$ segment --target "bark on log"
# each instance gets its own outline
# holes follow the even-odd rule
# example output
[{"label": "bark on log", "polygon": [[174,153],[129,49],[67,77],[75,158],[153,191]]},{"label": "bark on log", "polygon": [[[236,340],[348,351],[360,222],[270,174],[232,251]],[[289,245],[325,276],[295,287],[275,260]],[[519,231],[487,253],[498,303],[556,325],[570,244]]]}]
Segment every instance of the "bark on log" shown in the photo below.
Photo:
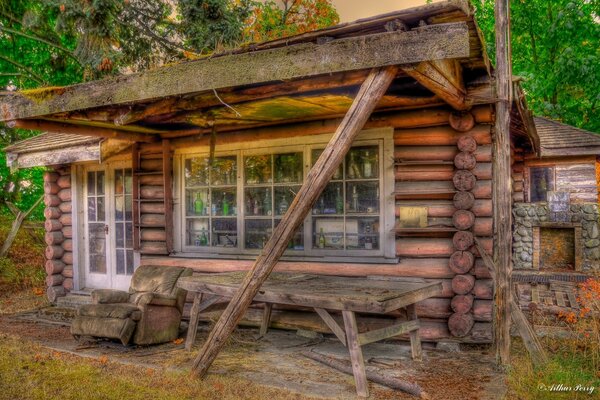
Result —
[{"label": "bark on log", "polygon": [[43,175],[43,181],[46,182],[55,182],[59,179],[60,175],[58,173],[51,171],[45,171]]},{"label": "bark on log", "polygon": [[142,229],[141,232],[141,240],[146,241],[160,241],[164,242],[166,239],[166,233],[164,229]]},{"label": "bark on log", "polygon": [[73,280],[72,278],[65,278],[62,285],[65,289],[66,291],[70,291],[73,290],[74,285]]},{"label": "bark on log", "polygon": [[62,232],[60,231],[54,231],[52,232],[46,232],[45,237],[45,242],[48,246],[57,245],[61,245],[64,241],[64,236]]},{"label": "bark on log", "polygon": [[61,189],[57,183],[53,182],[44,182],[43,186],[44,190],[44,193],[50,195],[56,195]]},{"label": "bark on log", "polygon": [[70,202],[63,202],[58,206],[59,210],[63,213],[71,213],[72,211],[72,202],[68,201]]},{"label": "bark on log", "polygon": [[[412,200],[404,201],[400,200],[396,202],[396,211],[395,215],[399,217],[399,207],[407,206],[414,207],[426,207],[428,210],[428,217],[437,218],[452,217],[454,213],[457,209],[451,200]],[[475,200],[470,209],[470,211],[474,213],[476,217],[491,217],[492,205],[490,200]],[[473,194],[470,192],[456,192],[463,194]]]},{"label": "bark on log", "polygon": [[155,174],[157,175],[142,175],[138,177],[139,183],[142,185],[155,186],[159,186],[163,184],[163,175]]},{"label": "bark on log", "polygon": [[142,214],[140,218],[140,222],[142,226],[149,227],[164,227],[165,225],[165,215],[163,214]]},{"label": "bark on log", "polygon": [[44,221],[44,225],[46,232],[60,231],[63,227],[59,220],[51,219]]},{"label": "bark on log", "polygon": [[65,265],[62,261],[54,259],[50,259],[45,262],[45,270],[48,275],[56,274],[60,274],[64,269]]},{"label": "bark on log", "polygon": [[465,313],[467,314],[459,313],[455,313],[448,319],[448,327],[451,334],[456,337],[464,337],[468,335],[472,328],[474,324],[474,319],[471,313]]},{"label": "bark on log", "polygon": [[49,302],[54,303],[55,303],[58,298],[61,297],[65,296],[66,292],[64,287],[62,286],[53,286],[47,288],[46,292]]},{"label": "bark on log", "polygon": [[460,313],[464,314],[469,312],[473,306],[474,299],[472,295],[457,295],[452,298],[451,303],[451,309],[456,313]]},{"label": "bark on log", "polygon": [[473,115],[469,112],[464,112],[460,113],[455,111],[454,113],[450,114],[449,121],[450,126],[455,130],[459,132],[466,132],[472,129],[475,125],[475,119]]},{"label": "bark on log", "polygon": [[473,153],[477,150],[478,146],[478,144],[475,138],[471,136],[467,135],[463,135],[457,139],[457,144],[456,142],[458,149],[462,152],[468,152]]},{"label": "bark on log", "polygon": [[465,274],[457,275],[452,279],[452,288],[455,293],[461,295],[465,295],[469,293],[473,289],[475,281],[475,277],[473,275]]},{"label": "bark on log", "polygon": [[168,254],[166,244],[166,242],[152,242],[144,241],[143,243],[142,241],[140,248],[140,252],[143,254]]},{"label": "bark on log", "polygon": [[46,284],[47,287],[63,285],[62,284],[65,278],[60,274],[54,274],[52,275],[47,275],[45,280]]},{"label": "bark on log", "polygon": [[74,253],[65,251],[61,258],[62,261],[67,265],[73,265],[74,261],[73,256],[73,254]]},{"label": "bark on log", "polygon": [[467,152],[459,152],[454,159],[454,164],[457,169],[463,169],[470,170],[474,169],[477,163],[475,156],[471,153]]},{"label": "bark on log", "polygon": [[474,235],[478,237],[489,237],[493,236],[493,218],[476,218],[474,223],[473,230]]},{"label": "bark on log", "polygon": [[58,192],[58,196],[61,201],[71,201],[71,189],[62,189]]},{"label": "bark on log", "polygon": [[62,228],[62,232],[65,238],[69,238],[70,240],[73,236],[72,235],[72,228],[71,226],[67,226]]},{"label": "bark on log", "polygon": [[63,175],[58,178],[56,182],[60,188],[70,188],[71,186],[71,179],[70,175]]},{"label": "bark on log", "polygon": [[524,193],[522,192],[516,192],[515,194],[514,192],[512,196],[513,202],[524,202]]},{"label": "bark on log", "polygon": [[45,219],[58,219],[61,215],[62,214],[60,208],[56,207],[46,207],[44,211],[44,215]]},{"label": "bark on log", "polygon": [[477,279],[474,284],[473,293],[476,298],[483,299],[493,299],[493,279]]},{"label": "bark on log", "polygon": [[164,187],[162,186],[141,186],[140,191],[140,196],[142,199],[146,199],[159,200],[164,199],[165,194]]},{"label": "bark on log", "polygon": [[363,127],[377,104],[390,85],[397,72],[397,67],[387,67],[372,71],[362,85],[348,112],[323,152],[309,172],[305,182],[263,249],[252,269],[246,276],[235,295],[221,316],[194,362],[192,372],[199,376],[204,376],[208,369],[243,315],[262,284],[267,278],[286,248],[289,241],[312,207],[346,155],[354,139]]},{"label": "bark on log", "polygon": [[47,260],[58,259],[60,259],[63,255],[65,253],[63,248],[60,246],[47,246],[45,250],[45,255]]},{"label": "bark on log", "polygon": [[475,187],[476,179],[475,175],[471,172],[466,170],[460,170],[455,172],[453,179],[453,183],[456,189],[460,191],[467,191],[471,190]]},{"label": "bark on log", "polygon": [[61,273],[65,278],[73,278],[73,266],[71,265],[67,265],[69,266],[65,266],[65,267]]},{"label": "bark on log", "polygon": [[454,195],[453,199],[453,203],[454,207],[458,210],[469,210],[474,206],[475,202],[475,198],[472,192],[464,191],[459,191]]},{"label": "bark on log", "polygon": [[452,218],[452,222],[454,227],[460,230],[465,230],[469,229],[474,225],[475,221],[475,215],[471,211],[463,210],[457,210],[454,214]]},{"label": "bark on log", "polygon": [[475,300],[473,306],[473,315],[475,321],[486,322],[491,322],[493,317],[493,300]]},{"label": "bark on log", "polygon": [[469,336],[474,343],[480,342],[481,343],[491,343],[493,339],[493,331],[491,323],[487,323],[475,322]]},{"label": "bark on log", "polygon": [[162,169],[162,160],[160,159],[152,159],[144,158],[146,159],[142,159],[140,165],[142,170],[151,171],[161,171]]},{"label": "bark on log", "polygon": [[474,265],[475,261],[475,257],[471,252],[467,251],[455,251],[451,256],[449,262],[449,268],[457,274],[464,274],[470,271]]},{"label": "bark on log", "polygon": [[62,244],[63,249],[64,249],[67,251],[72,251],[73,249],[73,243],[71,239],[65,239]]},{"label": "bark on log", "polygon": [[64,213],[60,216],[59,221],[63,226],[68,226],[72,225],[72,215],[69,213]]},{"label": "bark on log", "polygon": [[452,314],[451,305],[450,307],[451,300],[448,298],[430,298],[420,302],[416,304],[416,308],[417,314],[420,318],[426,318],[437,319],[448,318]]},{"label": "bark on log", "polygon": [[165,211],[163,203],[141,203],[140,206],[140,212],[143,214],[164,214]]},{"label": "bark on log", "polygon": [[48,207],[55,207],[59,206],[62,201],[57,195],[44,195],[44,204]]},{"label": "bark on log", "polygon": [[474,238],[472,233],[467,231],[459,231],[454,234],[452,241],[456,250],[465,251],[469,249],[474,243]]}]

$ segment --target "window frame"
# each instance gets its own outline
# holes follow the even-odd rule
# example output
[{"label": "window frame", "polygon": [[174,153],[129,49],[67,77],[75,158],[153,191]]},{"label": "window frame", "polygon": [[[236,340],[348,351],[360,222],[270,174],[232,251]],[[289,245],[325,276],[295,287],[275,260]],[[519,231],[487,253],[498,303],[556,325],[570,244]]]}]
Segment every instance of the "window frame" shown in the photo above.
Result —
[{"label": "window frame", "polygon": [[547,197],[546,200],[541,200],[533,201],[532,198],[533,183],[532,178],[532,169],[539,168],[547,168],[551,170],[550,176],[552,177],[553,185],[555,191],[556,189],[556,165],[552,164],[533,164],[527,166],[527,187],[526,191],[524,190],[527,194],[527,200],[532,203],[542,203],[547,202]]},{"label": "window frame", "polygon": [[[185,160],[194,157],[208,157],[209,151],[206,146],[193,148],[177,149],[174,156],[174,202],[175,252],[180,256],[196,258],[252,258],[259,254],[261,249],[245,249],[245,218],[244,195],[246,187],[244,173],[244,157],[256,155],[303,152],[303,184],[312,164],[312,151],[326,146],[332,134],[320,135],[306,136],[217,145],[215,157],[236,155],[237,163],[236,185],[237,227],[237,246],[232,248],[210,246],[203,248],[187,245],[186,229],[188,217],[186,211]],[[345,260],[349,257],[366,262],[396,260],[395,237],[393,230],[395,215],[395,199],[394,192],[395,184],[393,154],[394,150],[393,137],[393,127],[363,130],[354,142],[352,147],[379,144],[379,161],[380,213],[375,215],[380,219],[379,241],[380,245],[378,250],[355,249],[351,250],[318,249],[312,247],[312,233],[313,217],[312,212],[303,220],[304,250],[287,249],[283,257],[295,260],[316,259],[323,261]],[[345,213],[345,218],[353,215]],[[271,216],[271,220],[276,220],[276,216]]]}]

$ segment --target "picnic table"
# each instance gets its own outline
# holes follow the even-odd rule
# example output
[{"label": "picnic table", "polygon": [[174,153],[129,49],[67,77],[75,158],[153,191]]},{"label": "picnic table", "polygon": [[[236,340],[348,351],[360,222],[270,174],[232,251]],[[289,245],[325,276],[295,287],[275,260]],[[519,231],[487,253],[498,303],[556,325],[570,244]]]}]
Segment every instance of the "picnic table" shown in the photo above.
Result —
[{"label": "picnic table", "polygon": [[[262,286],[253,301],[265,303],[259,336],[265,335],[268,328],[273,304],[293,305],[313,308],[340,341],[348,348],[358,396],[368,397],[367,380],[361,346],[405,333],[409,333],[413,359],[421,359],[421,344],[419,336],[419,323],[415,309],[415,303],[442,293],[442,286],[440,282],[429,282],[409,280],[384,280],[301,274],[279,273],[272,273]],[[216,303],[233,297],[246,273],[242,272],[217,274],[202,274],[179,279],[178,286],[195,294],[186,341],[186,349],[190,350],[195,339],[200,313]],[[407,311],[407,320],[382,328],[359,333],[357,326],[356,313],[367,313],[384,314],[403,308]],[[329,311],[341,311],[344,324],[343,329],[332,316]]]}]

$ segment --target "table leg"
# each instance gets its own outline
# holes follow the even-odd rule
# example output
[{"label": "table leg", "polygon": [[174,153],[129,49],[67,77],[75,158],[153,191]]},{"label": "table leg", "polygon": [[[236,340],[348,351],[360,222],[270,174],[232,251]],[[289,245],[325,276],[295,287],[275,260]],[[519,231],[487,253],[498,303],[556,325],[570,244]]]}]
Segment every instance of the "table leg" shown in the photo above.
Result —
[{"label": "table leg", "polygon": [[359,341],[359,337],[355,314],[353,311],[342,311],[346,333],[347,347],[349,351],[355,381],[356,389],[358,396],[365,397],[369,396],[367,379],[362,351]]},{"label": "table leg", "polygon": [[261,338],[266,335],[269,326],[272,310],[272,303],[265,303],[264,306],[262,320],[259,333],[259,338]]},{"label": "table leg", "polygon": [[[410,336],[411,350],[413,360],[422,360],[422,350],[420,338],[418,329],[417,329],[410,332]],[[418,320],[416,312],[416,307],[414,303],[406,307],[407,313],[407,320]]]},{"label": "table leg", "polygon": [[202,293],[195,293],[193,303],[190,314],[190,317],[186,339],[185,348],[186,350],[190,351],[192,347],[195,340],[199,320],[200,306],[202,298]]}]

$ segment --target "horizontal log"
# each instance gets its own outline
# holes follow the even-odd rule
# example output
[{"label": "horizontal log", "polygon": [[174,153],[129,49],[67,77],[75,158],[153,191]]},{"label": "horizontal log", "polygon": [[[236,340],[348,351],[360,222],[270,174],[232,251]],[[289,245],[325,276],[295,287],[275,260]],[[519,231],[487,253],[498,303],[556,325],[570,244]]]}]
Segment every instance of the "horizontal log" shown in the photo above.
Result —
[{"label": "horizontal log", "polygon": [[493,327],[492,323],[475,322],[472,329],[470,333],[470,341],[474,343],[491,343],[493,339]]},{"label": "horizontal log", "polygon": [[415,129],[397,129],[394,133],[394,144],[397,146],[420,146],[424,145],[439,146],[457,145],[458,139],[463,136],[470,136],[475,140],[478,145],[489,145],[492,143],[491,136],[491,129],[490,125],[476,125],[473,129],[466,133],[461,133],[454,130],[450,127],[439,127]]},{"label": "horizontal log", "polygon": [[475,153],[478,149],[478,144],[477,139],[470,135],[461,135],[457,140],[457,141],[456,145],[459,151],[462,152]]},{"label": "horizontal log", "polygon": [[[400,162],[405,161],[429,161],[433,162],[442,161],[453,161],[456,156],[460,151],[457,147],[452,145],[444,146],[397,146],[394,150],[394,158]],[[478,147],[476,151],[473,153],[477,162],[491,162],[492,160],[491,145],[484,145]]]},{"label": "horizontal log", "polygon": [[467,210],[457,210],[452,217],[452,223],[454,227],[460,230],[466,230],[470,228],[474,225],[476,216],[471,212]]},{"label": "horizontal log", "polygon": [[49,219],[44,222],[44,225],[46,232],[60,231],[63,227],[59,220],[51,219]]},{"label": "horizontal log", "polygon": [[46,207],[44,211],[44,215],[45,219],[58,219],[61,215],[62,213],[59,207]]},{"label": "horizontal log", "polygon": [[47,182],[57,182],[60,176],[57,172],[49,171],[45,171],[43,175],[43,179],[44,183]]},{"label": "horizontal log", "polygon": [[522,172],[513,172],[511,175],[512,179],[515,181],[524,181],[524,177]]},{"label": "horizontal log", "polygon": [[465,191],[459,191],[454,195],[453,200],[453,206],[458,210],[468,210],[472,208],[475,202],[475,198],[472,192]]},{"label": "horizontal log", "polygon": [[475,276],[468,274],[460,274],[455,276],[452,280],[452,288],[455,293],[459,295],[465,295],[469,293],[473,289],[475,281]]},{"label": "horizontal log", "polygon": [[65,267],[65,265],[62,261],[55,259],[48,259],[45,263],[45,270],[48,275],[57,274],[61,274]]},{"label": "horizontal log", "polygon": [[473,317],[475,321],[486,322],[491,322],[493,317],[493,304],[494,304],[492,300],[475,300],[473,304]]},{"label": "horizontal log", "polygon": [[48,299],[50,303],[55,303],[58,298],[66,295],[66,291],[64,287],[62,286],[51,286],[46,289],[46,294]]},{"label": "horizontal log", "polygon": [[141,185],[145,185],[154,186],[161,185],[164,183],[164,179],[162,174],[160,175],[142,175],[138,177],[138,180]]},{"label": "horizontal log", "polygon": [[71,278],[65,278],[62,285],[65,289],[66,291],[70,291],[73,290],[74,284],[73,279]]},{"label": "horizontal log", "polygon": [[58,207],[62,213],[71,213],[72,211],[72,202],[68,201],[64,201],[66,202],[62,202]]},{"label": "horizontal log", "polygon": [[164,214],[164,203],[141,203],[140,206],[140,212],[143,214]]},{"label": "horizontal log", "polygon": [[[472,272],[478,279],[491,279],[492,277],[488,269],[483,262],[482,258],[477,258],[475,264],[475,266]],[[476,284],[477,286],[477,282],[476,280]]]},{"label": "horizontal log", "polygon": [[45,280],[47,288],[48,287],[53,286],[57,286],[62,285],[62,284],[64,280],[65,279],[63,275],[59,274],[54,274],[52,275],[47,275]]},{"label": "horizontal log", "polygon": [[71,213],[64,213],[60,216],[59,221],[63,226],[68,226],[72,225],[72,217]]},{"label": "horizontal log", "polygon": [[493,279],[477,279],[474,284],[473,293],[477,299],[493,299]]},{"label": "horizontal log", "polygon": [[63,255],[65,253],[63,248],[60,246],[47,246],[45,250],[45,255],[47,260],[58,259],[60,259]]},{"label": "horizontal log", "polygon": [[141,240],[146,241],[166,241],[166,233],[164,229],[152,229],[146,228],[148,229],[142,229],[141,232]]},{"label": "horizontal log", "polygon": [[459,170],[454,173],[452,179],[455,188],[460,191],[471,191],[475,186],[477,179],[475,175],[471,171],[463,170]]},{"label": "horizontal log", "polygon": [[474,319],[471,313],[455,313],[450,316],[448,322],[448,326],[449,330],[453,336],[459,337],[463,337],[468,335],[472,328],[474,324]]},{"label": "horizontal log", "polygon": [[44,197],[44,204],[48,207],[57,207],[62,201],[57,195],[45,194]]},{"label": "horizontal log", "polygon": [[140,218],[140,222],[143,227],[164,227],[165,225],[165,215],[163,214],[142,214]]},{"label": "horizontal log", "polygon": [[522,192],[513,192],[512,198],[513,202],[524,202],[524,193]]},{"label": "horizontal log", "polygon": [[423,238],[403,237],[396,240],[396,253],[398,257],[415,257],[419,258],[432,257],[449,257],[455,250],[451,239],[443,238]]},{"label": "horizontal log", "polygon": [[475,257],[471,252],[467,251],[459,251],[454,252],[450,257],[448,265],[450,269],[454,272],[458,274],[463,274],[469,272],[473,267],[475,263]]},{"label": "horizontal log", "polygon": [[49,246],[56,245],[60,245],[65,241],[64,236],[62,232],[60,231],[54,231],[52,232],[46,232],[45,235],[45,243]]},{"label": "horizontal log", "polygon": [[458,169],[462,169],[473,170],[477,164],[475,156],[471,153],[462,151],[457,154],[454,159],[454,166]]},{"label": "horizontal log", "polygon": [[[401,200],[438,199],[452,199],[456,191],[456,189],[451,181],[426,181],[416,182],[398,181],[395,185],[395,195],[396,199]],[[478,180],[471,191],[476,199],[491,199],[492,189],[491,180]]]},{"label": "horizontal log", "polygon": [[59,197],[61,201],[71,201],[71,189],[61,189],[58,193],[58,197]]},{"label": "horizontal log", "polygon": [[73,242],[71,239],[67,239],[63,241],[62,246],[65,251],[72,251],[73,249]]},{"label": "horizontal log", "polygon": [[160,255],[164,255],[168,254],[166,246],[166,242],[154,242],[142,241],[140,248],[140,253],[154,255],[152,254]]},{"label": "horizontal log", "polygon": [[162,160],[160,159],[149,159],[145,158],[147,159],[142,159],[140,163],[141,170],[146,171],[162,171]]},{"label": "horizontal log", "polygon": [[467,313],[471,310],[473,305],[474,299],[472,295],[457,295],[452,298],[451,303],[451,308],[453,312],[460,313]]},{"label": "horizontal log", "polygon": [[62,228],[62,232],[65,238],[69,238],[70,240],[73,236],[72,232],[73,234],[72,226],[66,226]]},{"label": "horizontal log", "polygon": [[65,251],[61,259],[66,265],[72,265],[74,264],[74,260],[73,253],[71,252]]},{"label": "horizontal log", "polygon": [[475,119],[474,115],[469,112],[453,112],[449,118],[449,123],[452,128],[457,131],[462,132],[466,132],[470,130],[474,127],[475,123]]},{"label": "horizontal log", "polygon": [[493,236],[493,218],[476,218],[474,223],[473,230],[474,235],[480,237],[489,237]]},{"label": "horizontal log", "polygon": [[72,265],[68,265],[63,269],[62,274],[65,278],[73,278],[73,267]]},{"label": "horizontal log", "polygon": [[164,199],[165,195],[164,188],[163,186],[141,186],[140,189],[140,197],[143,199],[161,200]]},{"label": "horizontal log", "polygon": [[48,181],[43,183],[44,194],[51,195],[56,195],[61,189],[57,183],[55,182],[50,182]]},{"label": "horizontal log", "polygon": [[71,186],[71,176],[69,175],[63,175],[59,177],[56,182],[60,188],[70,188]]},{"label": "horizontal log", "polygon": [[431,298],[422,301],[416,304],[416,309],[418,317],[423,318],[430,318],[434,319],[443,318],[447,318],[453,313],[450,304],[451,300],[447,298]]},{"label": "horizontal log", "polygon": [[512,188],[514,192],[522,192],[524,186],[523,181],[514,181],[512,185]]},{"label": "horizontal log", "polygon": [[[396,203],[396,216],[399,216],[399,207],[426,207],[428,217],[435,218],[451,218],[457,209],[454,205],[453,201],[447,200],[398,200]],[[492,209],[492,204],[491,200],[475,200],[470,210],[470,211],[474,213],[476,217],[491,217]],[[458,192],[462,194],[466,193],[471,194],[470,192]]]}]

